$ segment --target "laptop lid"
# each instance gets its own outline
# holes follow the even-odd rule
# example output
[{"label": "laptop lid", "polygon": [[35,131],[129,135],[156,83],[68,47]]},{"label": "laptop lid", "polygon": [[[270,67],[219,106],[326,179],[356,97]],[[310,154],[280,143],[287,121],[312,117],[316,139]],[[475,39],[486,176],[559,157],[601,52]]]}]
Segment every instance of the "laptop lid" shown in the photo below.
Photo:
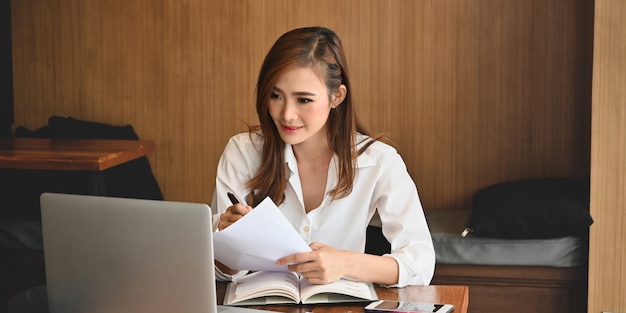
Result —
[{"label": "laptop lid", "polygon": [[49,312],[53,313],[148,312],[187,312],[209,313],[217,312],[211,225],[211,209],[205,204],[46,193],[41,196],[43,236]]}]

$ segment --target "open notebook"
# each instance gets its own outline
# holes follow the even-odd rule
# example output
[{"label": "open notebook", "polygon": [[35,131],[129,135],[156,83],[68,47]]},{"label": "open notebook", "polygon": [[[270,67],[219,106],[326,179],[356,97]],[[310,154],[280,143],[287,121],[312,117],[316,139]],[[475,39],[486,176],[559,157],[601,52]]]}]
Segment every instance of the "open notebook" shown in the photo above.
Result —
[{"label": "open notebook", "polygon": [[107,312],[144,312],[159,313],[184,312],[189,313],[242,312],[268,312],[256,310],[217,305],[211,223],[211,210],[206,204],[45,193],[41,197],[41,205],[49,313]]}]

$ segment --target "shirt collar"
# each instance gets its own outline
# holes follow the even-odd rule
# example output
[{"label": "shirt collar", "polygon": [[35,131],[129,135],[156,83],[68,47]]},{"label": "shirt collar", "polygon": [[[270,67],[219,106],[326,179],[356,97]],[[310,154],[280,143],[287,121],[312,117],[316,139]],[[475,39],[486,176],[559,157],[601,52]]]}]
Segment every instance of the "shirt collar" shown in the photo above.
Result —
[{"label": "shirt collar", "polygon": [[[286,165],[290,172],[287,178],[288,180],[294,173],[298,172],[296,159],[294,154],[292,145],[286,143],[285,148],[285,152],[284,156]],[[374,166],[376,165],[375,161],[370,157],[366,150],[357,157],[357,162],[356,167],[359,168]],[[357,132],[356,143],[357,141],[357,149],[363,146],[370,138]],[[337,157],[335,154],[331,162],[331,166],[335,166],[337,161]]]},{"label": "shirt collar", "polygon": [[295,173],[297,173],[297,164],[295,156],[292,145],[286,143],[285,148],[284,157],[286,165],[288,169],[291,173],[290,174],[287,178],[288,179]]},{"label": "shirt collar", "polygon": [[[375,166],[376,162],[369,156],[368,150],[367,150],[357,156],[357,168],[362,168],[366,167]],[[357,150],[364,145],[370,140],[373,140],[368,136],[366,136],[359,133],[358,132],[356,138],[357,146]]]},{"label": "shirt collar", "polygon": [[[301,183],[298,173],[297,161],[296,160],[292,145],[286,143],[284,156],[285,160],[285,165],[288,172],[286,173],[287,179],[297,196],[299,201],[304,209],[304,206]],[[323,201],[327,201],[330,190],[334,189],[338,183],[337,170],[337,155],[333,155],[329,167],[327,182],[324,199]],[[375,161],[370,157],[366,149],[366,151],[357,157],[356,168],[362,168],[376,165]],[[368,137],[358,134],[357,138],[358,148],[367,142]]]}]

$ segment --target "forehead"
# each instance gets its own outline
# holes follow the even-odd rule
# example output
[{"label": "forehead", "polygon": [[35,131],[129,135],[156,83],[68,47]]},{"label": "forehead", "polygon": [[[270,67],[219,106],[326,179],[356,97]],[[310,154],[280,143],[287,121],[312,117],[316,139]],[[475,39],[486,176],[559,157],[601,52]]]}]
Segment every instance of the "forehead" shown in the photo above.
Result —
[{"label": "forehead", "polygon": [[325,90],[326,86],[318,74],[310,67],[295,67],[287,69],[278,76],[275,85],[275,87],[284,91],[309,90],[313,89],[316,90]]}]

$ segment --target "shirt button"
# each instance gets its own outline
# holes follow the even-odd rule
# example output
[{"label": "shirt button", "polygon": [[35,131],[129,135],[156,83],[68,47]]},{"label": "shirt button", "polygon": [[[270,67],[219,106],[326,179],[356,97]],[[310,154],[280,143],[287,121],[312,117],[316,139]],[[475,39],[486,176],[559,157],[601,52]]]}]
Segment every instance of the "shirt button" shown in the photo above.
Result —
[{"label": "shirt button", "polygon": [[304,226],[302,230],[304,231],[302,232],[308,233],[309,231],[309,227],[308,226]]}]

